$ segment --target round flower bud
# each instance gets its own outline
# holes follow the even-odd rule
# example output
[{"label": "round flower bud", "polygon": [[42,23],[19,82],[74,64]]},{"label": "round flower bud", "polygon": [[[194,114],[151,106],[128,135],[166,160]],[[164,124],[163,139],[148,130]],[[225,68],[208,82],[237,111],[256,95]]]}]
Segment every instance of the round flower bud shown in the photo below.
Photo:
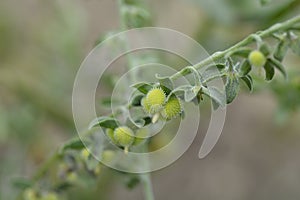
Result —
[{"label": "round flower bud", "polygon": [[41,198],[41,200],[58,200],[58,198],[56,194],[52,192],[48,193]]},{"label": "round flower bud", "polygon": [[252,51],[249,55],[248,58],[248,59],[251,65],[258,67],[260,67],[264,66],[266,62],[266,58],[263,53],[257,50]]},{"label": "round flower bud", "polygon": [[147,101],[146,97],[145,97],[141,100],[141,104],[143,108],[146,113],[150,113],[150,106],[148,102]]},{"label": "round flower bud", "polygon": [[171,97],[165,105],[164,109],[162,111],[162,115],[165,119],[169,120],[175,118],[181,113],[182,109],[180,100],[176,97]]},{"label": "round flower bud", "polygon": [[29,188],[25,190],[23,194],[23,196],[24,200],[37,200],[38,198],[37,197],[37,193],[31,188]]},{"label": "round flower bud", "polygon": [[81,153],[81,158],[84,160],[88,160],[90,154],[88,150],[86,148],[82,150]]},{"label": "round flower bud", "polygon": [[[148,92],[146,96],[145,102],[144,102],[146,106],[149,106],[149,113],[153,114],[161,110],[166,99],[166,96],[164,92],[161,88],[154,88]],[[147,108],[146,109],[147,111]]]},{"label": "round flower bud", "polygon": [[118,145],[118,144],[114,137],[114,130],[109,128],[106,129],[106,134],[110,141],[114,144]]},{"label": "round flower bud", "polygon": [[142,129],[138,129],[136,132],[134,141],[132,145],[135,146],[137,146],[141,144],[145,143],[149,136],[149,130],[146,128],[140,128]]},{"label": "round flower bud", "polygon": [[109,163],[113,162],[113,161],[115,157],[115,152],[111,150],[105,150],[104,152],[103,150],[102,157],[102,162],[105,163]]},{"label": "round flower bud", "polygon": [[134,133],[130,128],[126,126],[122,126],[115,129],[114,134],[114,138],[119,145],[123,147],[127,147],[131,145],[133,143],[134,139]]}]

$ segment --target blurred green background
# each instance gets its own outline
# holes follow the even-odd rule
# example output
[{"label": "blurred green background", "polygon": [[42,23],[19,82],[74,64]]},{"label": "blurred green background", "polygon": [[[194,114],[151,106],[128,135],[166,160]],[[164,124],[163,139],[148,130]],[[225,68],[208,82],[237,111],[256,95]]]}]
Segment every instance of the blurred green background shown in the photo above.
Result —
[{"label": "blurred green background", "polygon": [[[41,163],[65,141],[76,135],[72,117],[71,104],[72,89],[75,76],[80,64],[99,38],[110,31],[118,31],[120,26],[117,2],[113,0],[22,0],[0,0],[0,200],[14,199],[18,191],[10,184],[14,178],[19,176],[30,177]],[[222,200],[283,199],[295,200],[300,198],[300,161],[299,157],[300,147],[299,104],[300,82],[298,78],[300,58],[289,52],[284,62],[290,72],[292,82],[288,83],[283,81],[279,74],[270,85],[259,80],[254,94],[249,94],[246,90],[228,107],[226,123],[220,140],[210,155],[203,160],[198,160],[197,156],[203,135],[199,135],[189,150],[177,162],[162,170],[153,173],[153,182],[156,199],[185,199],[189,200],[200,199]],[[193,37],[211,53],[228,47],[249,34],[300,13],[300,0],[275,0],[270,4],[262,7],[258,0],[150,0],[146,2],[153,17],[153,25],[174,29]],[[110,171],[104,171],[111,175],[104,181],[92,187],[80,187],[70,192],[69,199],[142,199],[142,191],[140,186],[132,190],[127,190],[118,176]],[[200,128],[199,133],[205,132],[205,128]],[[210,120],[204,117],[204,121]]]}]

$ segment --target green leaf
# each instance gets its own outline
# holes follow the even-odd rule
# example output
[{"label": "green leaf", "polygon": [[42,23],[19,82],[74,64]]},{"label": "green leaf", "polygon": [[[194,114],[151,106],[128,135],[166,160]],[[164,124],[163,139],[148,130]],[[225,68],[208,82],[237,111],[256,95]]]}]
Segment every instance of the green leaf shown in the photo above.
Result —
[{"label": "green leaf", "polygon": [[226,100],[227,104],[231,103],[234,100],[238,93],[239,89],[239,82],[238,77],[237,77],[233,74],[226,77],[225,92],[226,90]]},{"label": "green leaf", "polygon": [[271,62],[269,63],[271,64],[281,72],[285,78],[286,80],[287,78],[287,73],[283,65],[278,60],[271,58],[267,60],[269,61],[267,62]]},{"label": "green leaf", "polygon": [[113,129],[117,128],[119,123],[118,122],[116,119],[109,117],[104,116],[97,118],[92,121],[89,126],[89,130],[90,129],[94,127],[99,126],[105,128],[109,128]]},{"label": "green leaf", "polygon": [[210,87],[208,88],[202,87],[202,93],[206,95],[212,99],[213,103],[216,103],[221,106],[224,107],[226,103],[225,94],[224,95],[221,91],[220,92],[218,88],[214,87]]},{"label": "green leaf", "polygon": [[64,144],[63,148],[62,146],[62,151],[64,151],[70,149],[79,150],[85,148],[85,146],[80,138],[77,138],[73,139]]},{"label": "green leaf", "polygon": [[260,0],[261,5],[264,6],[270,3],[272,0]]},{"label": "green leaf", "polygon": [[23,178],[19,177],[21,178],[14,178],[12,181],[12,185],[16,188],[24,190],[25,189],[31,187],[33,183],[31,182],[33,181]]},{"label": "green leaf", "polygon": [[288,41],[286,40],[281,40],[277,45],[276,47],[273,55],[275,59],[281,62],[285,56],[287,52],[289,45]]},{"label": "green leaf", "polygon": [[241,77],[241,78],[245,84],[246,84],[250,91],[253,91],[253,81],[251,76],[249,75],[245,75],[247,76]]},{"label": "green leaf", "polygon": [[271,52],[269,46],[265,43],[264,42],[260,45],[259,50],[261,52],[266,56],[268,56]]},{"label": "green leaf", "polygon": [[272,80],[274,76],[275,72],[274,66],[269,62],[267,62],[264,66],[265,72],[265,74],[266,78],[264,78],[268,81]]},{"label": "green leaf", "polygon": [[144,82],[139,82],[141,83],[137,83],[133,85],[130,86],[133,87],[140,91],[141,93],[146,94],[153,88],[153,84],[146,83]]},{"label": "green leaf", "polygon": [[293,52],[294,53],[299,56],[300,56],[300,37],[298,37],[298,38],[291,41],[290,47]]},{"label": "green leaf", "polygon": [[130,104],[133,106],[141,106],[141,101],[144,96],[145,95],[140,94],[135,96],[134,96],[131,101]]},{"label": "green leaf", "polygon": [[132,189],[136,187],[140,182],[140,179],[136,176],[132,176],[134,177],[130,177],[130,178],[127,182],[126,184],[127,188]]},{"label": "green leaf", "polygon": [[248,61],[247,59],[243,61],[242,64],[239,65],[238,70],[240,76],[244,76],[248,74],[251,70],[252,66],[251,65]]},{"label": "green leaf", "polygon": [[163,88],[167,94],[171,92],[172,89],[173,91],[174,86],[172,80],[168,77],[162,77],[158,74],[155,75],[156,77],[159,81],[160,85],[164,86],[164,88]]}]

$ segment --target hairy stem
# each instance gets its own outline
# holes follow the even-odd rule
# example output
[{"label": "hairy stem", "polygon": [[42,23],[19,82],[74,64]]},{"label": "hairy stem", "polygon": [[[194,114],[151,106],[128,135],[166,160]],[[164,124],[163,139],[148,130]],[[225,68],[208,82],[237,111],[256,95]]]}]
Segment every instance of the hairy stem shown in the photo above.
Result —
[{"label": "hairy stem", "polygon": [[[259,31],[255,34],[252,34],[247,37],[229,48],[225,50],[216,52],[209,57],[198,63],[193,66],[195,69],[199,69],[225,57],[231,53],[242,47],[246,46],[254,42],[259,38],[263,38],[268,37],[275,33],[279,31],[285,31],[292,28],[292,27],[298,23],[300,23],[300,15],[297,16],[286,21],[281,23],[278,23],[263,31]],[[187,72],[185,68],[180,71],[174,74],[170,77],[173,81],[179,78],[183,75],[186,75],[192,72],[189,71]]]},{"label": "hairy stem", "polygon": [[154,200],[153,190],[152,187],[152,183],[151,178],[149,173],[143,173],[145,174],[141,174],[142,181],[144,188],[144,192],[145,200]]}]

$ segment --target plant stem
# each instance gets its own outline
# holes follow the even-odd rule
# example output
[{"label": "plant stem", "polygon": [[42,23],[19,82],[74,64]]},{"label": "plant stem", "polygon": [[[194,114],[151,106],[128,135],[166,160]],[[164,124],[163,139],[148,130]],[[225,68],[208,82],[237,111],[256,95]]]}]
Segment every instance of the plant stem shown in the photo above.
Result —
[{"label": "plant stem", "polygon": [[154,200],[153,190],[152,185],[151,177],[149,173],[145,173],[140,175],[142,179],[142,181],[144,188],[144,194],[145,200]]},{"label": "plant stem", "polygon": [[[256,38],[261,38],[268,37],[275,33],[279,31],[285,31],[293,27],[295,24],[300,23],[300,15],[297,15],[297,16],[286,21],[281,23],[278,23],[263,31],[259,31],[255,34],[252,34],[247,37],[241,41],[237,43],[231,47],[223,51],[220,51],[216,52],[209,57],[198,63],[193,66],[195,69],[199,69],[203,67],[213,63],[213,62],[223,58],[230,54],[232,52],[240,48],[248,45],[256,41]],[[169,77],[173,80],[179,79],[182,75],[186,75],[192,72],[188,71],[188,73],[185,69],[185,68]]]}]

